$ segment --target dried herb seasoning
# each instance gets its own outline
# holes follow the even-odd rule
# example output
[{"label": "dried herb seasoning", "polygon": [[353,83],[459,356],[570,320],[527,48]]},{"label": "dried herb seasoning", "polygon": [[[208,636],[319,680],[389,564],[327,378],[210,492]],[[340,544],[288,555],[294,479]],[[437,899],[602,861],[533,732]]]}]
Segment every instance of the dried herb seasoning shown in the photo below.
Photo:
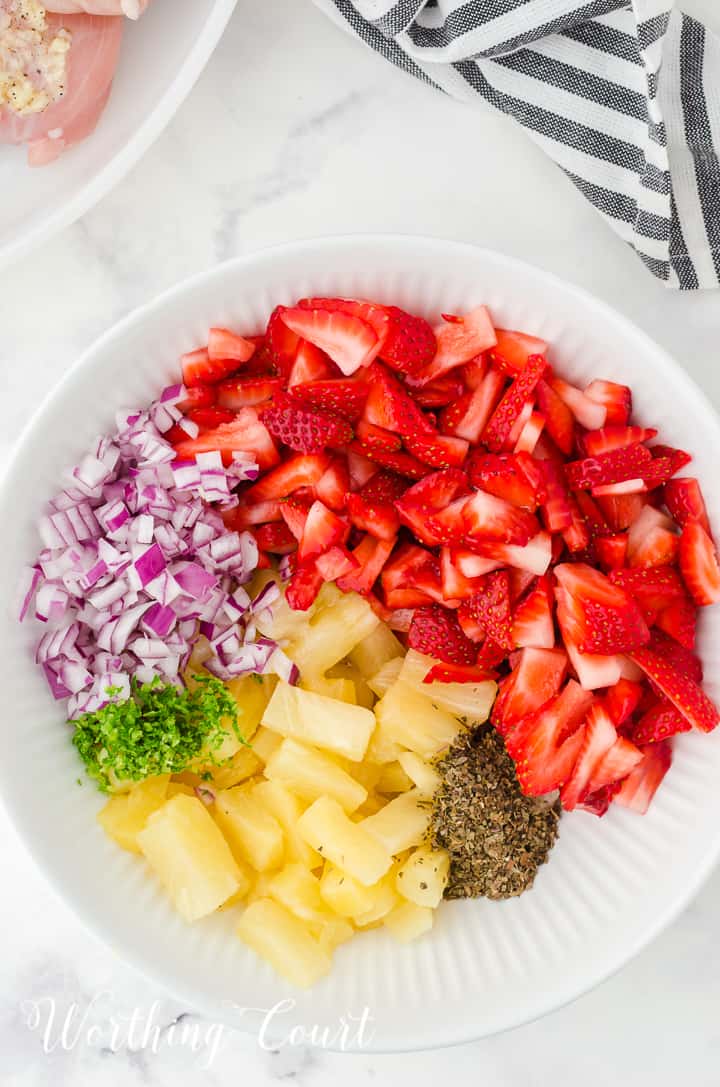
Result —
[{"label": "dried herb seasoning", "polygon": [[541,798],[526,797],[522,794],[511,758],[507,753],[501,736],[491,726],[484,727],[461,735],[437,766],[443,780],[433,799],[431,832],[434,844],[448,850],[451,861],[445,898],[485,897],[501,899],[519,895],[532,885],[539,866],[545,862],[556,839],[560,812],[559,806]]}]

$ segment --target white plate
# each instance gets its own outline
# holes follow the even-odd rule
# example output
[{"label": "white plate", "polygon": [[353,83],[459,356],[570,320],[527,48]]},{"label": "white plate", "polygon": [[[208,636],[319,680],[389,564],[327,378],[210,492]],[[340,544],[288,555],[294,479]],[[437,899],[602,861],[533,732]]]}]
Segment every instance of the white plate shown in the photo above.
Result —
[{"label": "white plate", "polygon": [[184,100],[207,63],[226,26],[238,0],[155,0],[138,22],[127,21],[121,52],[110,100],[93,135],[49,166],[34,169],[27,166],[25,147],[0,145],[0,268],[80,217],[118,183],[152,144]]},{"label": "white plate", "polygon": [[[234,938],[229,915],[187,927],[172,911],[141,863],[106,840],[93,818],[101,800],[91,787],[74,784],[81,771],[63,722],[31,660],[32,626],[19,627],[8,614],[0,629],[0,683],[4,704],[1,732],[0,789],[9,810],[34,857],[62,895],[92,929],[149,977],[210,1017],[255,1030],[263,1017],[257,1012],[238,1013],[231,1007],[270,1008],[286,996],[296,1001],[275,1026],[284,1034],[295,1024],[333,1028],[341,1015],[371,1009],[375,1032],[370,1049],[403,1050],[463,1042],[522,1023],[571,1000],[622,966],[676,915],[705,879],[720,849],[720,735],[685,734],[677,740],[675,762],[645,819],[618,808],[601,820],[580,812],[563,817],[559,842],[531,892],[509,902],[469,901],[442,905],[433,933],[413,946],[399,946],[378,929],[339,948],[333,973],[310,993],[296,993]],[[5,526],[0,599],[12,600],[20,566],[38,551],[34,523],[46,498],[61,484],[61,467],[74,463],[96,433],[110,426],[116,407],[142,405],[176,374],[177,355],[202,341],[209,323],[230,324],[247,333],[262,328],[273,306],[309,294],[357,295],[399,304],[432,317],[486,302],[500,325],[520,327],[548,339],[559,371],[583,384],[597,375],[626,382],[633,387],[638,418],[659,427],[664,440],[693,450],[712,518],[720,522],[719,428],[711,407],[683,371],[637,329],[588,295],[544,273],[494,253],[454,243],[401,237],[326,239],[280,247],[226,264],[184,283],[121,322],[90,349],[52,393],[21,440],[0,494],[0,523]],[[701,650],[707,663],[720,659],[720,608],[703,615]],[[707,687],[717,700],[720,687],[711,667]]]}]

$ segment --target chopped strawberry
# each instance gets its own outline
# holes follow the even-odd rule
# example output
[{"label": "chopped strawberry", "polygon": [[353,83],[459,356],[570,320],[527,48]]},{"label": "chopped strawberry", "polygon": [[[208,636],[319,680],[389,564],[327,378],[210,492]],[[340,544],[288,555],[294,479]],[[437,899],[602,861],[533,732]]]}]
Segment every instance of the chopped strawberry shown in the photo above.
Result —
[{"label": "chopped strawberry", "polygon": [[711,538],[698,521],[688,521],[683,528],[679,548],[679,565],[683,579],[694,602],[699,606],[706,606],[720,601],[720,568],[716,551]]},{"label": "chopped strawberry", "polygon": [[720,722],[720,714],[714,704],[700,686],[687,676],[682,674],[669,659],[661,657],[650,649],[643,647],[630,654],[632,660],[640,667],[686,719],[695,727],[704,732],[712,731]]},{"label": "chopped strawberry", "polygon": [[400,528],[400,520],[392,504],[375,499],[366,497],[361,493],[350,493],[347,498],[347,506],[348,514],[352,522],[357,528],[369,533],[379,539],[389,540],[395,538]]},{"label": "chopped strawberry", "polygon": [[540,462],[542,473],[542,480],[540,498],[545,525],[552,534],[562,533],[573,525],[573,511],[571,507],[569,494],[562,466],[549,459]]},{"label": "chopped strawberry", "polygon": [[481,683],[494,677],[492,671],[475,665],[464,665],[441,663],[433,665],[423,680],[423,683],[439,682],[444,683]]},{"label": "chopped strawberry", "polygon": [[336,581],[355,572],[359,566],[357,559],[342,546],[333,546],[316,558],[316,566],[324,581]]},{"label": "chopped strawberry", "polygon": [[558,599],[558,617],[563,633],[567,630],[578,650],[583,653],[609,655],[626,652],[644,645],[649,641],[650,634],[640,609],[631,596],[597,570],[584,563],[556,565],[554,573],[564,592]]},{"label": "chopped strawberry", "polygon": [[344,542],[348,534],[349,528],[347,521],[337,515],[317,499],[308,510],[298,554],[300,563],[304,563],[314,559],[331,548]]},{"label": "chopped strawberry", "polygon": [[443,509],[460,494],[467,492],[467,476],[458,469],[448,469],[430,474],[410,488],[396,502],[396,508],[402,522],[411,529],[419,540],[432,544],[441,542],[440,538],[427,529],[427,521],[432,514]]},{"label": "chopped strawberry", "polygon": [[609,576],[612,583],[619,586],[631,594],[638,602],[643,610],[649,613],[655,613],[684,598],[685,594],[681,581],[674,569],[662,567],[641,569],[620,569],[612,571]]},{"label": "chopped strawberry", "polygon": [[632,413],[632,396],[631,391],[627,386],[604,380],[595,380],[588,385],[584,391],[584,395],[606,409],[606,423],[616,425],[626,425]]},{"label": "chopped strawberry", "polygon": [[287,380],[292,370],[301,340],[282,320],[287,307],[277,306],[269,318],[265,337],[267,348],[275,368],[282,378]]},{"label": "chopped strawberry", "polygon": [[594,492],[597,487],[610,484],[625,483],[629,481],[639,481],[643,483],[645,473],[652,463],[651,453],[645,446],[635,445],[625,448],[620,448],[604,454],[569,463],[565,467],[568,483],[574,489],[590,489]]},{"label": "chopped strawberry", "polygon": [[390,330],[390,308],[370,301],[352,299],[321,297],[311,297],[299,300],[298,305],[301,309],[316,310],[322,310],[341,313],[363,320],[373,328],[381,345],[385,343]]},{"label": "chopped strawberry", "polygon": [[468,577],[464,575],[456,564],[452,548],[442,547],[440,555],[440,571],[442,594],[445,601],[462,601],[474,595],[482,586],[482,579],[478,577]]},{"label": "chopped strawberry", "polygon": [[630,719],[642,700],[644,690],[643,685],[621,677],[613,686],[608,688],[603,699],[604,704],[616,728],[618,728]]},{"label": "chopped strawberry", "polygon": [[642,494],[628,494],[626,495],[602,496],[597,498],[597,503],[608,522],[609,527],[615,531],[622,531],[629,528],[639,516],[646,504],[647,500]]},{"label": "chopped strawberry", "polygon": [[693,650],[695,645],[696,636],[697,614],[696,609],[688,597],[683,597],[664,608],[656,618],[655,625],[662,631],[671,637],[686,649]]},{"label": "chopped strawberry", "polygon": [[197,408],[206,408],[215,404],[216,390],[215,386],[205,385],[198,385],[185,389],[183,399],[176,405],[179,411],[185,414]]},{"label": "chopped strawberry", "polygon": [[544,418],[546,430],[559,449],[568,456],[572,451],[574,443],[575,425],[574,416],[564,401],[545,380],[540,380],[536,390],[538,410]]},{"label": "chopped strawberry", "polygon": [[434,331],[428,322],[422,318],[414,316],[395,306],[386,307],[386,312],[389,318],[389,327],[380,354],[385,363],[401,373],[415,375],[431,364],[435,356],[437,345]]},{"label": "chopped strawberry", "polygon": [[495,329],[496,343],[491,349],[491,360],[506,373],[513,376],[523,370],[531,355],[546,355],[548,347],[547,341],[517,331],[501,329]]},{"label": "chopped strawberry", "polygon": [[602,817],[607,813],[614,798],[621,785],[619,781],[612,785],[603,787],[591,793],[588,793],[577,806],[577,809],[587,812],[598,817]]},{"label": "chopped strawberry", "polygon": [[581,799],[585,800],[587,796],[596,793],[599,789],[606,788],[622,781],[643,761],[644,755],[632,741],[625,737],[619,736],[594,767],[592,771],[589,786],[589,792]]},{"label": "chopped strawberry", "polygon": [[628,561],[630,566],[646,568],[660,567],[673,564],[677,558],[679,546],[679,539],[674,533],[662,528],[657,527],[648,531],[644,539],[634,549],[631,558],[628,545]]},{"label": "chopped strawberry", "polygon": [[273,500],[269,500],[251,504],[244,501],[239,505],[222,512],[223,523],[231,531],[239,531],[253,525],[261,525],[271,522],[277,522],[282,521],[281,502]]},{"label": "chopped strawberry", "polygon": [[282,503],[280,509],[282,518],[291,533],[298,543],[302,542],[309,510],[310,506],[294,498],[289,498]]},{"label": "chopped strawberry", "polygon": [[624,807],[630,808],[644,815],[647,811],[654,795],[672,764],[672,748],[670,743],[666,742],[652,745],[641,749],[644,759],[628,776],[615,796],[615,802]]},{"label": "chopped strawberry", "polygon": [[552,649],[556,642],[553,618],[553,598],[549,576],[546,575],[538,579],[537,583],[515,607],[512,622],[512,641],[515,646],[522,647]]},{"label": "chopped strawberry", "polygon": [[301,611],[307,611],[314,602],[323,584],[323,579],[315,564],[309,563],[305,565],[299,565],[291,577],[286,588],[286,600],[291,609]]},{"label": "chopped strawberry", "polygon": [[350,375],[359,369],[370,365],[382,345],[372,325],[360,318],[343,312],[320,309],[305,309],[297,307],[283,310],[281,314],[282,321],[292,332],[323,350],[345,375]]},{"label": "chopped strawberry", "polygon": [[408,452],[421,461],[434,468],[461,467],[466,459],[470,443],[458,437],[448,436],[436,432],[431,435],[424,435],[409,436],[404,440]]},{"label": "chopped strawberry", "polygon": [[467,549],[451,547],[450,551],[453,563],[464,577],[472,579],[481,577],[503,565],[501,561],[489,559]]},{"label": "chopped strawberry", "polygon": [[614,745],[617,739],[616,729],[607,711],[599,702],[595,702],[590,708],[585,721],[583,739],[571,775],[561,789],[560,797],[562,806],[565,810],[573,810],[584,796],[608,781],[600,781],[591,785],[594,772],[605,755]]},{"label": "chopped strawberry", "polygon": [[483,587],[461,605],[464,616],[468,616],[478,628],[483,630],[486,636],[500,647],[510,650],[514,645],[511,629],[512,619],[510,601],[509,578],[507,570],[499,570],[485,576]]},{"label": "chopped strawberry", "polygon": [[601,429],[607,421],[607,411],[606,407],[564,380],[554,376],[549,383],[556,394],[563,400],[579,424],[589,430]]},{"label": "chopped strawberry", "polygon": [[238,365],[246,362],[251,358],[257,348],[255,343],[225,328],[217,327],[210,327],[208,334],[208,343],[207,347],[210,360],[214,361],[221,360],[234,360]]},{"label": "chopped strawberry", "polygon": [[540,532],[524,546],[512,544],[504,544],[499,541],[490,539],[473,539],[472,545],[483,558],[494,560],[498,563],[528,571],[539,576],[543,575],[547,570],[552,560],[552,541],[550,535],[545,532]]},{"label": "chopped strawberry", "polygon": [[627,537],[624,533],[615,535],[597,536],[594,541],[595,553],[600,564],[606,571],[610,571],[622,568],[626,564],[627,550]]},{"label": "chopped strawberry", "polygon": [[375,450],[390,452],[396,452],[400,450],[402,445],[402,440],[399,435],[368,422],[364,419],[360,419],[356,426],[356,436],[360,445],[370,451]]},{"label": "chopped strawberry", "polygon": [[462,521],[466,535],[471,538],[488,538],[504,543],[525,546],[539,531],[538,522],[532,514],[494,495],[478,490],[467,500],[462,511]]},{"label": "chopped strawberry", "polygon": [[476,651],[472,642],[466,637],[453,613],[438,605],[420,607],[415,611],[408,636],[408,645],[419,652],[446,663],[464,665],[475,665]]},{"label": "chopped strawberry", "polygon": [[[535,714],[559,693],[566,671],[568,658],[562,649],[548,649],[526,648],[521,650],[518,663],[511,675],[511,682],[508,686],[502,708],[502,728],[504,734],[524,719]],[[496,714],[493,710],[492,721],[497,726]]]},{"label": "chopped strawberry", "polygon": [[486,307],[481,305],[460,318],[454,318],[435,328],[434,332],[437,343],[437,349],[433,361],[416,376],[426,383],[435,380],[448,371],[469,361],[495,345],[497,341],[494,328]]},{"label": "chopped strawberry", "polygon": [[383,569],[395,546],[395,540],[379,540],[368,534],[363,539],[351,552],[353,559],[358,563],[358,569],[340,578],[337,583],[339,588],[345,592],[354,591],[363,594],[369,593]]},{"label": "chopped strawberry", "polygon": [[515,454],[522,453],[534,454],[542,434],[545,423],[544,417],[540,414],[533,411],[524,426],[515,445],[514,450]]},{"label": "chopped strawberry", "polygon": [[581,443],[586,455],[590,457],[598,456],[618,449],[625,448],[645,442],[655,437],[657,433],[655,429],[632,426],[608,425],[598,430],[588,431],[583,434]]},{"label": "chopped strawberry", "polygon": [[254,534],[259,547],[265,551],[275,554],[287,554],[297,549],[297,540],[285,522],[270,522],[260,526]]},{"label": "chopped strawberry", "polygon": [[350,486],[349,474],[345,460],[339,457],[334,459],[318,481],[315,487],[316,496],[334,511],[339,512],[345,509]]},{"label": "chopped strawberry", "polygon": [[394,504],[397,499],[407,492],[408,486],[407,480],[391,472],[377,471],[361,489],[362,497],[368,500],[376,500],[390,504]]},{"label": "chopped strawberry", "polygon": [[257,377],[253,378],[234,378],[223,381],[217,386],[217,403],[224,408],[236,411],[246,406],[253,406],[270,400],[281,391],[282,384],[280,379],[269,377]]},{"label": "chopped strawberry", "polygon": [[441,429],[446,433],[477,443],[500,399],[505,383],[503,375],[497,370],[490,370],[478,387],[461,395],[456,401],[445,408],[441,415]]},{"label": "chopped strawberry", "polygon": [[358,443],[352,443],[345,451],[350,482],[350,489],[359,490],[374,476],[379,472],[378,465],[360,452],[362,448]]},{"label": "chopped strawberry", "polygon": [[309,408],[287,396],[276,396],[271,407],[264,409],[262,413],[263,422],[274,437],[296,451],[304,453],[317,453],[328,447],[343,445],[352,440],[352,430],[348,422],[341,417]]},{"label": "chopped strawberry", "polygon": [[510,440],[513,427],[525,406],[534,396],[537,385],[547,368],[547,360],[542,356],[531,356],[524,369],[514,380],[490,418],[482,434],[482,439],[489,449],[498,452],[514,445]]},{"label": "chopped strawberry", "polygon": [[506,740],[507,749],[516,763],[518,779],[524,795],[540,796],[562,787],[571,775],[584,739],[584,729],[580,726],[593,698],[570,679],[562,692],[535,715],[527,718],[513,729]]},{"label": "chopped strawberry", "polygon": [[367,385],[363,382],[356,380],[330,379],[315,379],[296,384],[293,388],[293,396],[310,407],[344,417],[352,422],[359,418],[362,413],[368,391]]},{"label": "chopped strawberry", "polygon": [[215,384],[233,372],[238,368],[238,362],[232,359],[211,359],[206,348],[201,348],[182,355],[180,361],[184,385],[189,389],[194,387]]},{"label": "chopped strawberry", "polygon": [[290,372],[287,378],[287,385],[294,390],[296,386],[322,380],[332,379],[337,372],[337,369],[328,356],[319,348],[305,340],[300,340]]},{"label": "chopped strawberry", "polygon": [[406,476],[410,479],[423,480],[431,471],[430,467],[404,451],[390,452],[377,449],[370,450],[357,443],[352,443],[348,448],[348,452],[366,454],[369,460],[394,473]]},{"label": "chopped strawberry", "polygon": [[[231,423],[235,420],[236,412],[220,407],[211,406],[195,408],[187,412],[185,417],[191,422],[196,424],[200,433],[212,430],[225,423]],[[184,440],[189,436],[183,432],[180,440]],[[171,440],[169,431],[165,434],[166,440]],[[182,432],[182,425],[179,430]]]},{"label": "chopped strawberry", "polygon": [[675,707],[667,698],[663,698],[657,704],[646,711],[637,723],[633,726],[631,737],[634,743],[640,745],[660,742],[680,733],[692,730],[692,725]]},{"label": "chopped strawberry", "polygon": [[175,449],[178,459],[190,459],[203,452],[220,451],[229,464],[234,452],[252,453],[262,471],[267,470],[278,463],[280,456],[269,432],[253,408],[244,408],[238,414],[233,422],[225,423],[192,439],[187,439],[177,444]]},{"label": "chopped strawberry", "polygon": [[301,487],[317,485],[330,465],[330,455],[323,454],[302,455],[298,454],[289,457],[281,464],[262,478],[243,494],[246,503],[258,503],[285,498]]},{"label": "chopped strawberry", "polygon": [[703,678],[703,670],[701,661],[692,650],[687,649],[661,631],[653,630],[648,648],[665,660],[669,662],[680,675],[688,678],[699,685]]},{"label": "chopped strawberry", "polygon": [[567,505],[570,512],[571,521],[569,526],[563,531],[562,536],[569,551],[573,554],[587,551],[591,542],[591,535],[586,521],[574,495],[567,495]]},{"label": "chopped strawberry", "polygon": [[415,401],[424,408],[439,408],[455,403],[466,391],[465,384],[461,378],[456,377],[453,373],[449,373],[417,389],[410,388],[410,393]]},{"label": "chopped strawberry", "polygon": [[683,528],[688,521],[698,522],[710,537],[711,531],[704,500],[698,480],[691,477],[680,477],[669,480],[664,486],[663,497],[664,502],[674,520]]},{"label": "chopped strawberry", "polygon": [[535,462],[525,454],[500,454],[484,453],[479,448],[470,455],[467,466],[469,479],[473,486],[531,512],[537,508],[537,482],[534,474]]},{"label": "chopped strawberry", "polygon": [[434,429],[422,411],[397,379],[382,364],[376,364],[368,374],[369,392],[365,407],[365,419],[376,426],[396,433],[405,438],[434,433]]}]

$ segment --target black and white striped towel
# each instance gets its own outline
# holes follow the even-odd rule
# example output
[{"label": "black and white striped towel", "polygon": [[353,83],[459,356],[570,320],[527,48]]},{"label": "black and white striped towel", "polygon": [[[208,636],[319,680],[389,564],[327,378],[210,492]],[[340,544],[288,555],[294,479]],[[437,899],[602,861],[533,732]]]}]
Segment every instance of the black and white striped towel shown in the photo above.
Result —
[{"label": "black and white striped towel", "polygon": [[402,69],[458,98],[477,102],[477,96],[516,119],[555,161],[618,234],[633,246],[652,273],[671,287],[684,289],[717,288],[720,278],[720,41],[695,20],[672,10],[674,0],[314,0],[341,24]]}]

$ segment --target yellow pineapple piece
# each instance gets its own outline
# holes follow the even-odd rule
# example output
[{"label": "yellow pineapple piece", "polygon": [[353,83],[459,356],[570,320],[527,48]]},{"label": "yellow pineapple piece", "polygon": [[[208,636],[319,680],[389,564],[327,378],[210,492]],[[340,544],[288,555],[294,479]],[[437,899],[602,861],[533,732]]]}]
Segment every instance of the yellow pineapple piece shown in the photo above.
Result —
[{"label": "yellow pineapple piece", "polygon": [[309,932],[306,925],[277,902],[267,898],[258,900],[249,905],[240,918],[236,931],[239,938],[272,966],[282,976],[292,984],[302,988],[310,987],[328,973],[331,967],[331,956]]},{"label": "yellow pineapple piece", "polygon": [[320,922],[327,920],[328,912],[320,893],[320,880],[307,869],[298,863],[290,863],[283,868],[269,880],[267,887],[267,895],[282,905],[301,920]]},{"label": "yellow pineapple piece", "polygon": [[314,802],[300,818],[298,826],[303,838],[324,857],[366,886],[376,883],[391,866],[392,859],[388,851],[360,824],[353,823],[337,802],[330,797],[322,797]]},{"label": "yellow pineapple piece", "polygon": [[387,662],[404,656],[405,651],[402,645],[395,635],[385,623],[379,622],[373,631],[369,634],[350,651],[349,659],[367,681],[375,676]]},{"label": "yellow pineapple piece", "polygon": [[387,661],[367,682],[370,688],[381,699],[386,693],[398,680],[402,667],[403,660],[400,656]]},{"label": "yellow pineapple piece", "polygon": [[298,820],[307,805],[297,796],[279,782],[261,779],[253,787],[253,793],[281,825],[285,836],[286,854],[287,860],[299,863],[310,869],[316,868],[322,864],[322,857],[308,845],[301,836],[297,827]]},{"label": "yellow pineapple piece", "polygon": [[413,787],[413,783],[398,760],[384,765],[381,771],[380,777],[377,783],[377,791],[386,794],[402,793],[407,791]]},{"label": "yellow pineapple piece", "polygon": [[178,794],[151,815],[145,827],[138,835],[138,844],[148,863],[168,893],[176,909],[186,921],[192,922],[212,912],[241,888],[243,875],[227,843],[202,801],[196,798]]},{"label": "yellow pineapple piece", "polygon": [[281,682],[276,688],[263,716],[263,724],[284,736],[331,751],[353,761],[360,761],[364,756],[375,722],[374,714],[365,708],[340,702]]},{"label": "yellow pineapple piece", "polygon": [[335,700],[348,703],[353,705],[357,704],[355,685],[348,677],[315,676],[309,675],[299,683],[300,688]]},{"label": "yellow pineapple piece", "polygon": [[327,864],[321,876],[319,889],[322,900],[333,912],[344,918],[350,918],[367,911],[371,909],[375,899],[373,886],[365,886],[351,876],[331,864]]},{"label": "yellow pineapple piece", "polygon": [[393,865],[387,874],[370,889],[373,893],[373,900],[369,908],[353,916],[352,921],[359,928],[366,928],[379,922],[397,905],[400,900],[396,887],[397,865]]},{"label": "yellow pineapple piece", "polygon": [[414,903],[407,901],[398,905],[385,917],[383,922],[396,940],[405,943],[410,942],[422,936],[432,928],[434,917],[434,911],[427,907],[419,906]]},{"label": "yellow pineapple piece", "polygon": [[279,733],[272,730],[261,725],[254,737],[252,743],[252,750],[255,755],[264,764],[266,764],[274,751],[280,746],[283,738]]},{"label": "yellow pineapple piece", "polygon": [[112,796],[98,814],[97,818],[106,833],[110,837],[125,850],[139,854],[141,850],[137,840],[137,835],[145,826],[150,815],[165,802],[171,775],[161,775],[144,780],[136,785],[126,794]]},{"label": "yellow pineapple piece", "polygon": [[365,762],[381,768],[387,764],[399,761],[400,755],[404,749],[390,737],[387,727],[378,721],[369,742],[365,758]]},{"label": "yellow pineapple piece", "polygon": [[438,708],[427,698],[412,687],[400,680],[387,691],[375,708],[378,723],[391,740],[419,754],[425,758],[430,758],[449,746],[462,729],[460,722],[448,712]]},{"label": "yellow pineapple piece", "polygon": [[347,812],[352,812],[367,799],[367,790],[330,757],[291,738],[286,738],[270,759],[265,769],[265,775],[271,781],[277,781],[304,800],[313,801],[325,795],[335,798]]},{"label": "yellow pineapple piece", "polygon": [[278,867],[282,862],[284,854],[283,832],[279,823],[247,787],[236,787],[228,790],[222,790],[217,793],[213,813],[218,825],[228,841],[234,853],[247,862],[258,872]]},{"label": "yellow pineapple piece", "polygon": [[478,683],[443,683],[435,681],[427,685],[422,681],[436,661],[413,650],[409,650],[403,661],[400,680],[428,699],[442,710],[461,718],[470,725],[480,724],[487,720],[493,705],[497,692],[497,684],[493,681],[486,681]]},{"label": "yellow pineapple piece", "polygon": [[359,669],[348,659],[340,662],[329,670],[327,678],[332,679],[339,678],[353,682],[355,703],[369,709],[373,708],[376,698]]},{"label": "yellow pineapple piece", "polygon": [[195,789],[185,783],[171,780],[167,787],[166,798],[168,800],[177,795],[196,796]]},{"label": "yellow pineapple piece", "polygon": [[269,884],[280,869],[276,869],[267,872],[251,873],[251,886],[247,896],[247,902],[248,906],[252,902],[269,897],[268,890]]},{"label": "yellow pineapple piece", "polygon": [[404,751],[399,754],[398,762],[422,795],[432,797],[440,785],[441,777],[436,768],[429,762],[423,759],[414,752]]},{"label": "yellow pineapple piece", "polygon": [[206,783],[213,787],[221,789],[227,789],[246,781],[260,772],[264,764],[252,747],[242,746],[221,766],[215,766],[211,764],[203,768],[203,772],[210,775],[210,780]]},{"label": "yellow pineapple piece", "polygon": [[344,918],[336,917],[331,917],[320,923],[312,923],[309,927],[310,932],[317,940],[321,948],[330,954],[341,944],[351,939],[355,932],[353,925]]},{"label": "yellow pineapple piece", "polygon": [[350,768],[350,772],[353,778],[359,783],[370,793],[374,790],[382,772],[382,766],[364,761],[359,763],[347,764]]},{"label": "yellow pineapple piece", "polygon": [[442,899],[447,882],[450,864],[449,854],[443,849],[433,849],[426,844],[416,849],[398,870],[396,878],[396,888],[404,898],[419,906],[436,908]]},{"label": "yellow pineapple piece", "polygon": [[343,595],[332,605],[314,614],[309,623],[287,648],[287,653],[299,668],[302,678],[323,676],[334,665],[345,658],[357,644],[375,629],[380,621],[366,600],[354,592]]},{"label": "yellow pineapple piece", "polygon": [[379,811],[363,820],[358,826],[368,833],[392,855],[396,855],[421,843],[427,832],[430,820],[430,803],[414,788],[409,792],[401,794],[390,801]]}]

